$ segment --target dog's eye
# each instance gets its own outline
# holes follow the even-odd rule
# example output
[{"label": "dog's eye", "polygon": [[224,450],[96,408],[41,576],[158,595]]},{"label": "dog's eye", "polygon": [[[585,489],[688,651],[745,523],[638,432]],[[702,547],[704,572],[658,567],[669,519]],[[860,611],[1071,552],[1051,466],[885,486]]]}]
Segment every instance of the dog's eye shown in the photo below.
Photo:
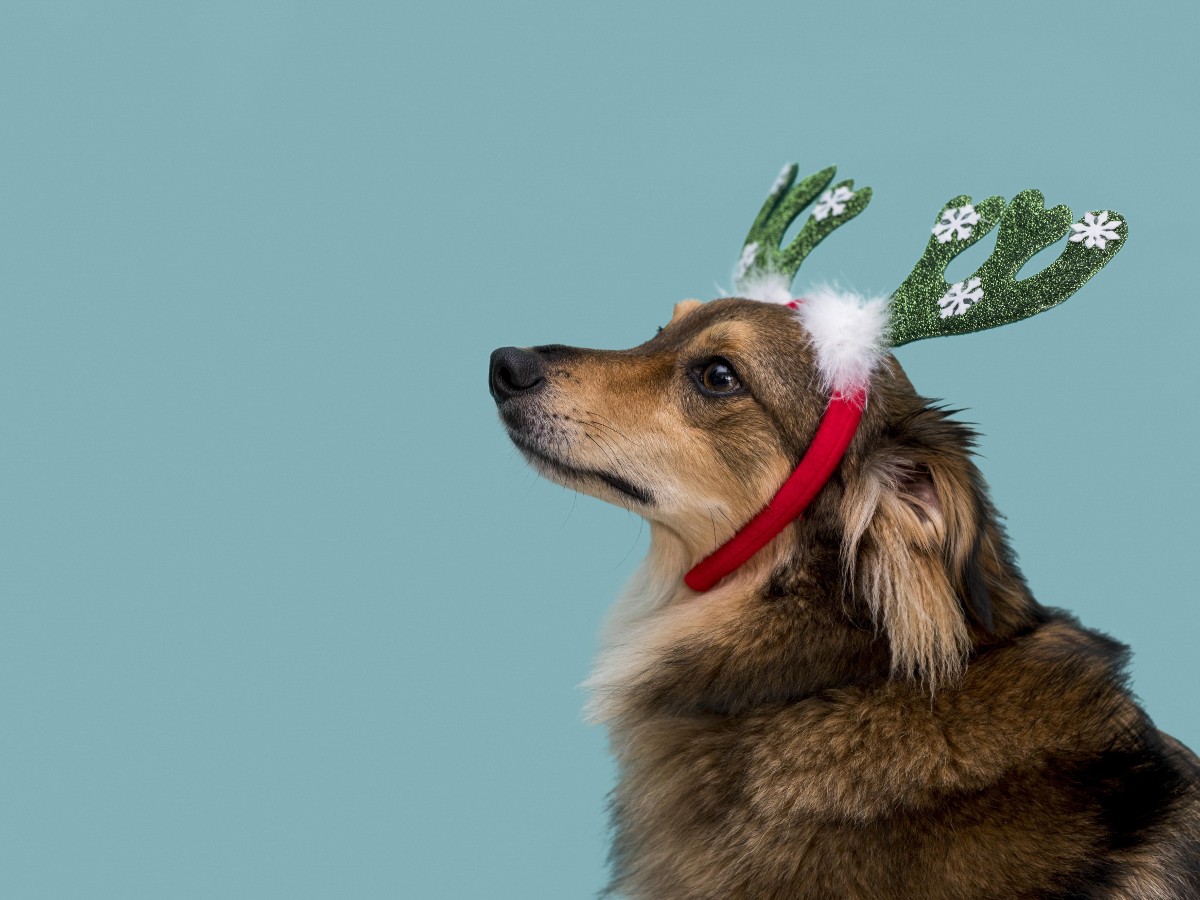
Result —
[{"label": "dog's eye", "polygon": [[700,386],[706,393],[718,395],[727,395],[739,391],[742,386],[737,374],[731,365],[723,359],[713,359],[699,369],[697,379]]}]

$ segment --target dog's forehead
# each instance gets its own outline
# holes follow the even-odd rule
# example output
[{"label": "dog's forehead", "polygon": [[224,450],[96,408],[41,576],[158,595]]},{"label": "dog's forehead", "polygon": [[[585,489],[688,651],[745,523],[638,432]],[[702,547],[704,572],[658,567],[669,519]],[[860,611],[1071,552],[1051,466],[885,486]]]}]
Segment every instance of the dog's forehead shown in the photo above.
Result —
[{"label": "dog's forehead", "polygon": [[657,349],[678,349],[691,348],[698,344],[721,344],[729,350],[740,349],[751,353],[760,349],[764,352],[779,347],[781,342],[793,347],[807,344],[805,332],[793,311],[783,306],[745,299],[729,298],[705,303],[672,320],[655,339],[647,343]]},{"label": "dog's forehead", "polygon": [[784,306],[753,300],[731,299],[711,300],[704,304],[699,304],[683,316],[678,316],[665,325],[661,335],[673,343],[683,343],[708,334],[719,334],[742,335],[747,340],[754,340],[756,335],[802,337],[804,330],[793,311]]}]

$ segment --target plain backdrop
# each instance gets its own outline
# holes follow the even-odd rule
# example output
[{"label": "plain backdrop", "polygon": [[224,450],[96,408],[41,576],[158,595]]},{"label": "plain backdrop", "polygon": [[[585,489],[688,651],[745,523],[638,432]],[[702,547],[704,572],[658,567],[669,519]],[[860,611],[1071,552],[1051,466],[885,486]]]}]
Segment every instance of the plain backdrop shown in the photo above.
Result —
[{"label": "plain backdrop", "polygon": [[646,538],[637,518],[536,479],[504,438],[485,387],[486,359],[493,346],[557,342],[616,348],[644,341],[681,297],[711,298],[728,278],[745,232],[781,164],[795,159],[806,173],[833,163],[876,193],[869,210],[810,256],[800,279],[886,293],[908,274],[944,201],[1038,188],[1077,211],[1115,208],[1131,222],[1129,246],[1068,305],[1011,328],[903,348],[898,354],[919,389],[958,408],[984,431],[980,460],[1036,595],[1131,644],[1133,685],[1161,727],[1198,746],[1197,431],[1197,78],[1192,49],[1200,19],[1195,3],[633,3],[4,3],[0,26],[0,896],[18,898],[585,898],[605,884],[605,796],[614,778],[601,731],[582,724],[580,691],[607,606],[642,556]]}]

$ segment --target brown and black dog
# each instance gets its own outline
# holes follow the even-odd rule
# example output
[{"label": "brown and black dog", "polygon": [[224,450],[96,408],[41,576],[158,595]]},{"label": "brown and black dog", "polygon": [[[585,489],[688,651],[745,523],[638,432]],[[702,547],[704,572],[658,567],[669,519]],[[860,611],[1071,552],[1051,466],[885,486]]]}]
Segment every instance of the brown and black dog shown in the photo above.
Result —
[{"label": "brown and black dog", "polygon": [[615,832],[611,894],[644,900],[807,898],[1200,898],[1200,761],[1180,743],[1157,730],[1127,689],[1124,646],[1035,601],[1017,567],[972,455],[974,433],[919,396],[891,355],[875,372],[862,424],[837,472],[805,514],[748,563],[707,594],[688,590],[682,575],[762,508],[803,455],[827,403],[807,335],[787,308],[741,299],[680,303],[670,324],[641,347],[613,352],[550,346],[495,351],[489,382],[507,433],[538,470],[555,481],[636,511],[652,525],[649,557],[615,610],[590,682],[592,715],[608,725],[620,772],[611,807]]}]

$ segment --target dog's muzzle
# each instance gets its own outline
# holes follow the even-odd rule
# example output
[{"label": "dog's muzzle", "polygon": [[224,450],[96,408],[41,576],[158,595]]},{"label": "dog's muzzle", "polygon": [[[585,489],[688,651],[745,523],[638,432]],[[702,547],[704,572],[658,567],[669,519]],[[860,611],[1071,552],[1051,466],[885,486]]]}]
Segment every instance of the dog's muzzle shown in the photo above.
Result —
[{"label": "dog's muzzle", "polygon": [[545,384],[545,363],[541,356],[534,351],[516,347],[503,347],[495,350],[491,355],[489,374],[489,389],[497,405],[518,395],[532,393]]}]

